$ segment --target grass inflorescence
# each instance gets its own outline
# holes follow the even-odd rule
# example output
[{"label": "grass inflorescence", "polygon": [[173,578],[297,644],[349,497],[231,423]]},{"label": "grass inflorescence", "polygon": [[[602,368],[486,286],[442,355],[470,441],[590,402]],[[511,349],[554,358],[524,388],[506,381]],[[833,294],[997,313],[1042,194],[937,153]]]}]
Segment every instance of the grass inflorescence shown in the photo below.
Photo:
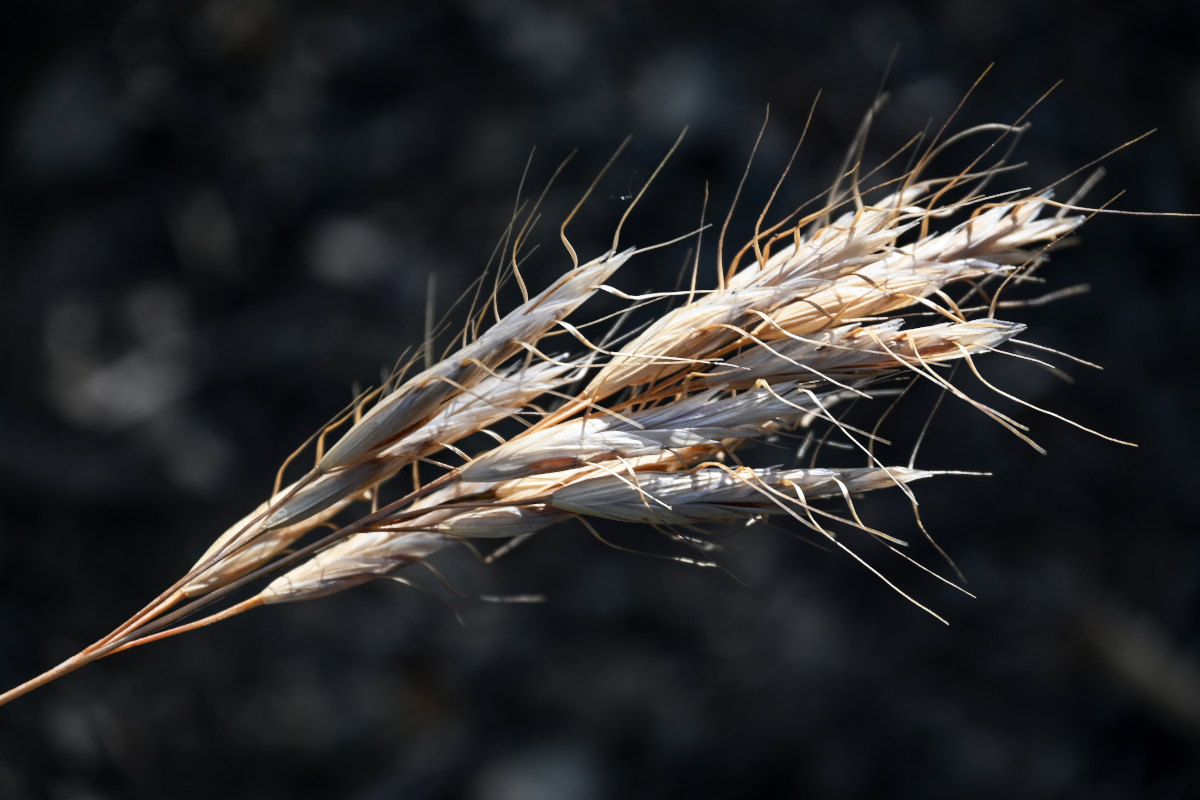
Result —
[{"label": "grass inflorescence", "polygon": [[[540,204],[534,202],[513,220],[493,282],[516,285],[523,301],[504,311],[495,292],[474,294],[462,333],[444,356],[413,363],[338,414],[284,464],[270,497],[223,533],[178,581],[113,632],[50,671],[0,696],[0,705],[94,660],[261,606],[325,596],[391,573],[459,544],[494,556],[553,524],[604,519],[654,526],[685,549],[681,560],[709,563],[714,525],[778,518],[805,528],[886,578],[843,540],[851,530],[902,553],[904,542],[862,520],[854,498],[874,490],[899,491],[916,503],[910,483],[940,474],[906,459],[888,460],[879,430],[854,424],[843,411],[852,405],[875,404],[880,419],[909,385],[926,381],[1033,444],[1022,423],[959,387],[953,379],[956,364],[979,376],[975,360],[1019,345],[1026,326],[1003,317],[1022,303],[1007,299],[1012,289],[1031,281],[1050,248],[1075,231],[1088,213],[1048,191],[1006,191],[996,186],[1012,169],[1005,156],[1021,125],[992,125],[912,141],[900,153],[911,165],[895,178],[862,163],[864,127],[834,185],[808,206],[776,215],[767,197],[749,241],[726,259],[725,226],[693,232],[697,254],[684,290],[631,294],[620,289],[619,272],[660,247],[622,244],[623,216],[608,250],[584,261],[566,235],[570,214],[559,229],[570,267],[547,287],[528,286],[520,266]],[[938,173],[946,146],[973,137],[984,144],[964,168]],[[600,292],[617,297],[631,315],[581,317],[585,304]],[[762,463],[753,443],[798,441],[789,464]],[[718,238],[716,266],[706,288],[698,244],[707,231]],[[823,446],[836,443],[856,456],[854,467],[822,463]],[[626,216],[649,201],[656,172],[629,204]]]}]

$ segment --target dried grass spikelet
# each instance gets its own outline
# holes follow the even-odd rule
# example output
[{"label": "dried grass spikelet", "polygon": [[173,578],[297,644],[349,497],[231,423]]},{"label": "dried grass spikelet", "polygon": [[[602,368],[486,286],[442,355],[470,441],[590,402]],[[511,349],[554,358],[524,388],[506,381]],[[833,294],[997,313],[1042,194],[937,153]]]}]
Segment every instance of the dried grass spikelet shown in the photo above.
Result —
[{"label": "dried grass spikelet", "polygon": [[[892,488],[910,494],[909,483],[938,473],[881,461],[873,433],[853,428],[838,412],[847,400],[888,402],[906,382],[927,381],[970,403],[1023,438],[1023,426],[955,387],[942,367],[1003,349],[1025,326],[998,319],[1000,288],[1024,281],[1043,260],[1048,247],[1077,228],[1084,216],[1054,202],[1050,194],[986,194],[989,181],[1008,170],[1002,159],[932,177],[944,141],[913,142],[914,166],[898,179],[876,178],[853,159],[815,212],[787,214],[765,229],[769,200],[751,240],[726,264],[718,253],[718,284],[712,289],[631,297],[607,286],[620,267],[655,248],[619,247],[620,224],[610,250],[581,265],[562,227],[562,239],[574,266],[543,291],[529,295],[517,265],[537,205],[512,234],[503,275],[519,284],[525,301],[502,315],[495,300],[473,311],[459,347],[411,377],[397,376],[384,387],[360,398],[313,437],[312,467],[285,487],[281,474],[268,500],[221,535],[181,579],[115,631],[47,673],[0,696],[1,704],[96,659],[263,605],[323,596],[391,573],[460,542],[521,541],[557,521],[595,517],[654,525],[694,543],[705,525],[784,515],[844,548],[829,526],[848,526],[892,547],[903,543],[861,521],[853,499],[864,492]],[[752,443],[792,433],[841,439],[863,455],[860,467],[778,468],[746,464]],[[611,291],[637,308],[654,305],[658,317],[639,330],[614,332],[594,342],[577,310],[598,291]],[[985,126],[973,132],[995,137],[983,154],[1020,131],[1015,126]],[[424,481],[400,479],[418,463],[439,473]],[[525,429],[504,439],[495,425],[522,422]],[[183,620],[224,601],[233,603],[196,621]],[[565,338],[578,342],[575,352],[559,355]],[[645,186],[625,214],[642,202]]]}]

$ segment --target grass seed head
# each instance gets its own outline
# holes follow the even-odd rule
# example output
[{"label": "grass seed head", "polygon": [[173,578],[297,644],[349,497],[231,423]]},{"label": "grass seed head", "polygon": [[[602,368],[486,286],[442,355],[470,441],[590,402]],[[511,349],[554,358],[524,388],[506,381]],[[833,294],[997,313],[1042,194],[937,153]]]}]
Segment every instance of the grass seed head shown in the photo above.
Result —
[{"label": "grass seed head", "polygon": [[[976,407],[1024,439],[1023,426],[967,395],[939,368],[961,360],[975,373],[974,359],[1003,347],[1026,328],[994,318],[998,292],[1017,283],[1043,260],[1049,245],[1074,231],[1084,218],[1056,207],[1048,194],[983,196],[982,188],[1007,170],[1002,161],[932,178],[940,148],[935,140],[917,155],[912,172],[871,192],[858,162],[830,189],[828,204],[801,218],[791,215],[756,233],[729,264],[718,263],[718,286],[693,290],[673,308],[661,307],[675,292],[630,299],[630,313],[655,302],[656,317],[639,330],[614,332],[594,343],[579,309],[629,262],[656,248],[617,250],[621,221],[611,250],[582,265],[562,230],[572,268],[531,297],[518,268],[520,247],[539,209],[517,222],[504,273],[519,284],[524,301],[504,314],[495,299],[468,322],[459,346],[413,375],[367,394],[316,434],[311,468],[285,486],[281,472],[269,499],[216,539],[192,569],[131,619],[74,658],[1,696],[0,704],[98,658],[264,605],[324,596],[386,575],[469,539],[518,540],[572,516],[696,530],[706,525],[784,515],[828,537],[896,589],[883,575],[835,539],[827,525],[844,523],[892,546],[902,542],[863,523],[853,497],[885,488],[913,496],[907,484],[937,473],[885,462],[876,433],[855,428],[840,412],[847,400],[876,402],[881,422],[904,384],[920,379]],[[837,444],[862,457],[859,466],[815,466],[805,469],[756,466],[754,445],[794,432],[806,433],[806,442]],[[579,343],[578,351],[560,354],[567,335]],[[189,622],[185,619],[224,604],[225,609]],[[239,603],[227,598],[266,585]],[[625,213],[643,202],[644,188]]]}]

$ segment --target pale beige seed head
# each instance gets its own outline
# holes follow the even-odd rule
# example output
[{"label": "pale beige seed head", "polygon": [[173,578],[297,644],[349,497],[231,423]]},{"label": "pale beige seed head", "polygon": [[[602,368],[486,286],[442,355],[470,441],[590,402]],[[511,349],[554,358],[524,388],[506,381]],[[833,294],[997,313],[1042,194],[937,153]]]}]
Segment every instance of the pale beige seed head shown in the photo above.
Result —
[{"label": "pale beige seed head", "polygon": [[684,525],[726,522],[772,514],[793,513],[808,500],[899,486],[935,474],[927,471],[900,467],[876,467],[849,469],[802,469],[790,470],[702,467],[686,472],[640,472],[627,475],[604,475],[572,483],[553,493],[549,501],[554,507],[577,514],[643,524]]},{"label": "pale beige seed head", "polygon": [[526,345],[533,345],[552,327],[567,316],[586,300],[621,266],[637,251],[631,249],[619,253],[611,252],[567,273],[550,287],[507,314],[470,344],[412,378],[384,397],[331,447],[320,461],[319,469],[324,472],[361,462],[400,437],[417,431],[448,401],[462,391],[477,384]]},{"label": "pale beige seed head", "polygon": [[549,427],[530,430],[474,459],[460,472],[465,481],[493,481],[510,480],[527,475],[609,461],[650,458],[655,461],[673,462],[680,467],[718,455],[725,440],[750,438],[762,435],[768,425],[791,425],[820,409],[820,404],[809,393],[797,393],[793,385],[781,385],[776,388],[753,389],[733,396],[719,391],[705,391],[656,408],[620,416],[608,415],[569,420]]},{"label": "pale beige seed head", "polygon": [[390,531],[370,531],[351,535],[337,544],[321,552],[272,581],[258,596],[267,604],[315,598],[334,593],[387,574],[400,566],[420,561],[456,542],[457,538],[438,533],[420,532],[400,534]]},{"label": "pale beige seed head", "polygon": [[452,399],[424,425],[381,451],[381,458],[409,461],[415,456],[422,457],[481,430],[502,419],[515,415],[524,406],[573,379],[577,367],[566,360],[558,363],[544,361],[522,362],[515,367],[487,377]]},{"label": "pale beige seed head", "polygon": [[1025,330],[1025,325],[990,319],[980,319],[962,323],[943,323],[911,328],[905,327],[903,320],[896,319],[870,325],[852,324],[824,330],[803,337],[793,334],[766,347],[752,347],[692,378],[693,385],[731,390],[746,388],[762,381],[772,384],[795,382],[803,386],[817,386],[832,381],[862,381],[897,369],[905,364],[937,363],[962,358],[964,351],[972,355],[998,348]]}]

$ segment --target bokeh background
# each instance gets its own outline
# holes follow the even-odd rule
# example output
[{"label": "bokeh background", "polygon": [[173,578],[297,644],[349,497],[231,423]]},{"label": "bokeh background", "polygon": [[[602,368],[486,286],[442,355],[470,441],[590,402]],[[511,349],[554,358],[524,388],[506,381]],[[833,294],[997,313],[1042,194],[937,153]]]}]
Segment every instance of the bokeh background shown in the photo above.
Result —
[{"label": "bokeh background", "polygon": [[[1008,185],[1044,186],[1152,127],[1157,134],[1108,160],[1108,177],[1088,199],[1138,211],[1200,211],[1200,5],[1183,2],[658,3],[459,0],[444,3],[16,0],[0,9],[0,684],[13,685],[94,640],[174,580],[218,532],[263,498],[283,457],[421,337],[431,275],[440,312],[478,275],[508,221],[531,150],[529,186],[539,188],[573,147],[581,151],[550,194],[527,276],[541,286],[567,263],[555,237],[558,221],[627,132],[636,137],[571,232],[581,253],[600,253],[628,200],[685,124],[691,132],[626,230],[627,243],[649,244],[695,227],[707,183],[711,217],[726,210],[769,103],[772,118],[748,183],[749,209],[765,197],[822,92],[785,197],[798,202],[825,188],[882,81],[891,95],[867,151],[877,159],[945,120],[990,62],[997,65],[965,105],[957,125],[1014,120],[1061,77],[1065,82],[1037,108],[1017,154],[1031,165]],[[1052,287],[1088,282],[1091,294],[1019,313],[1036,340],[1104,364],[1103,373],[1073,366],[1074,385],[1010,363],[992,374],[1013,392],[1140,446],[1129,450],[1018,408],[1050,455],[1040,456],[977,414],[946,407],[921,452],[925,466],[991,470],[995,477],[920,485],[924,520],[964,571],[977,600],[952,592],[893,559],[877,563],[953,624],[940,625],[845,557],[811,547],[781,530],[748,531],[726,540],[729,575],[611,550],[574,525],[546,532],[492,568],[452,559],[445,567],[467,593],[545,593],[542,605],[498,605],[452,598],[464,626],[442,604],[388,581],[311,604],[273,608],[97,664],[0,711],[0,798],[338,798],[1015,797],[1190,797],[1200,793],[1200,572],[1193,369],[1199,292],[1196,219],[1095,218],[1044,272]],[[616,283],[632,292],[671,283],[687,256],[684,245],[650,255]],[[903,505],[884,499],[863,506],[900,536],[918,537]],[[649,548],[651,533],[615,530],[622,545]]]}]

